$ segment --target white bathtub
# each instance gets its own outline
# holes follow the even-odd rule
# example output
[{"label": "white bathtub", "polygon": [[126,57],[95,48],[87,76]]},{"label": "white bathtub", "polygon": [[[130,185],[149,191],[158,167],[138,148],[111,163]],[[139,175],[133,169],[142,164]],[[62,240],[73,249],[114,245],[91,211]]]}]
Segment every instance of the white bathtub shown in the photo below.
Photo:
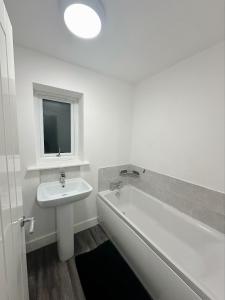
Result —
[{"label": "white bathtub", "polygon": [[224,270],[225,266],[225,236],[215,230],[167,205],[155,198],[139,190],[132,186],[128,185],[122,188],[120,192],[116,191],[104,191],[99,193],[97,201],[98,205],[99,221],[120,252],[153,298],[159,300],[195,300],[200,299],[225,300],[224,286],[225,282]]}]

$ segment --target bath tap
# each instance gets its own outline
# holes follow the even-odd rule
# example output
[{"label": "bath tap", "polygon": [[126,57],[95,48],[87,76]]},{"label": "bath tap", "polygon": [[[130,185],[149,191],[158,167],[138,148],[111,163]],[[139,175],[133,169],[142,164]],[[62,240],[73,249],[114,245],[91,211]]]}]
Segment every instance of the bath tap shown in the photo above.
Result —
[{"label": "bath tap", "polygon": [[115,182],[110,182],[110,190],[112,191],[122,188],[122,186],[123,182],[121,181],[113,181]]},{"label": "bath tap", "polygon": [[64,189],[65,186],[65,176],[66,178],[65,172],[60,172],[60,176],[59,181]]},{"label": "bath tap", "polygon": [[139,172],[134,170],[130,171],[129,171],[126,169],[120,171],[120,176],[124,176],[135,177],[139,177],[140,175],[140,173]]}]

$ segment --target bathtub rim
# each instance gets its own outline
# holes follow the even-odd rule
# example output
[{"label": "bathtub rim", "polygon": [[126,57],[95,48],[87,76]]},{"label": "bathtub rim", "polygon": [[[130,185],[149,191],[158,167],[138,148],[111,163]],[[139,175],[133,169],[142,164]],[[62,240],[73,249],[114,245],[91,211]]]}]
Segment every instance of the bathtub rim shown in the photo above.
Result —
[{"label": "bathtub rim", "polygon": [[[196,282],[195,280],[191,280],[192,276],[183,270],[182,266],[176,265],[171,258],[167,256],[165,252],[161,249],[144,234],[141,230],[137,228],[137,226],[118,209],[106,197],[107,194],[117,192],[115,191],[108,190],[98,192],[97,197],[101,200],[129,226],[145,243],[149,247],[155,252],[155,254],[159,256],[167,265],[169,267],[200,297],[205,300],[213,300],[216,295],[209,290],[207,290],[205,286],[200,283],[202,282]],[[200,221],[195,219],[188,215],[169,205],[165,203],[153,196],[139,189],[132,185],[129,184],[123,187],[130,187],[143,194],[148,197],[152,198],[152,200],[159,203],[168,209],[180,214],[188,221],[192,223],[193,222],[199,226],[204,230],[218,237],[219,239],[224,240],[225,236],[221,233],[213,228],[210,227]]]},{"label": "bathtub rim", "polygon": [[[185,219],[193,224],[194,223],[198,225],[202,229],[207,232],[217,237],[218,239],[223,240],[225,241],[225,234],[208,225],[193,217],[181,211],[175,207],[166,203],[161,200],[142,190],[136,187],[131,184],[125,184],[122,189],[125,187],[129,188],[130,187],[135,190],[141,193],[146,196],[151,198],[153,201],[158,203],[167,209],[171,211],[179,214],[182,215],[183,219]],[[108,189],[109,190],[99,191],[97,195],[98,196],[102,197],[107,201],[108,201],[105,197],[107,194],[112,193],[116,191],[112,191]]]}]

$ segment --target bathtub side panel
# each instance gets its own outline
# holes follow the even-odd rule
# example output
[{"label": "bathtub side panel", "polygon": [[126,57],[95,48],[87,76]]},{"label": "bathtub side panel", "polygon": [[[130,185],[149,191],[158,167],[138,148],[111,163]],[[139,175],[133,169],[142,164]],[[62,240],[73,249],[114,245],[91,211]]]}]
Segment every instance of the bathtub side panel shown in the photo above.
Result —
[{"label": "bathtub side panel", "polygon": [[155,300],[200,300],[201,298],[192,291],[173,271],[157,256],[127,224],[116,214],[108,206],[100,197],[97,201],[98,205],[99,222],[103,227],[122,255],[141,281],[143,285]]}]

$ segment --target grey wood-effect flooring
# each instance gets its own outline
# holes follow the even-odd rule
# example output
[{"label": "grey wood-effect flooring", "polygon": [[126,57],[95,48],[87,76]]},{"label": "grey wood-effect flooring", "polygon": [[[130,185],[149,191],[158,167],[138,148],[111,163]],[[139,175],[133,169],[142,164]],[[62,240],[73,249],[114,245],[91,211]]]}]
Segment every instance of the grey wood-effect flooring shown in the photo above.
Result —
[{"label": "grey wood-effect flooring", "polygon": [[[74,258],[73,256],[68,262],[60,262],[57,253],[57,245],[55,243],[27,254],[28,278],[30,300],[86,300],[82,289]],[[108,239],[102,228],[98,225],[89,229],[76,234],[74,236],[75,256],[92,250]]]}]

